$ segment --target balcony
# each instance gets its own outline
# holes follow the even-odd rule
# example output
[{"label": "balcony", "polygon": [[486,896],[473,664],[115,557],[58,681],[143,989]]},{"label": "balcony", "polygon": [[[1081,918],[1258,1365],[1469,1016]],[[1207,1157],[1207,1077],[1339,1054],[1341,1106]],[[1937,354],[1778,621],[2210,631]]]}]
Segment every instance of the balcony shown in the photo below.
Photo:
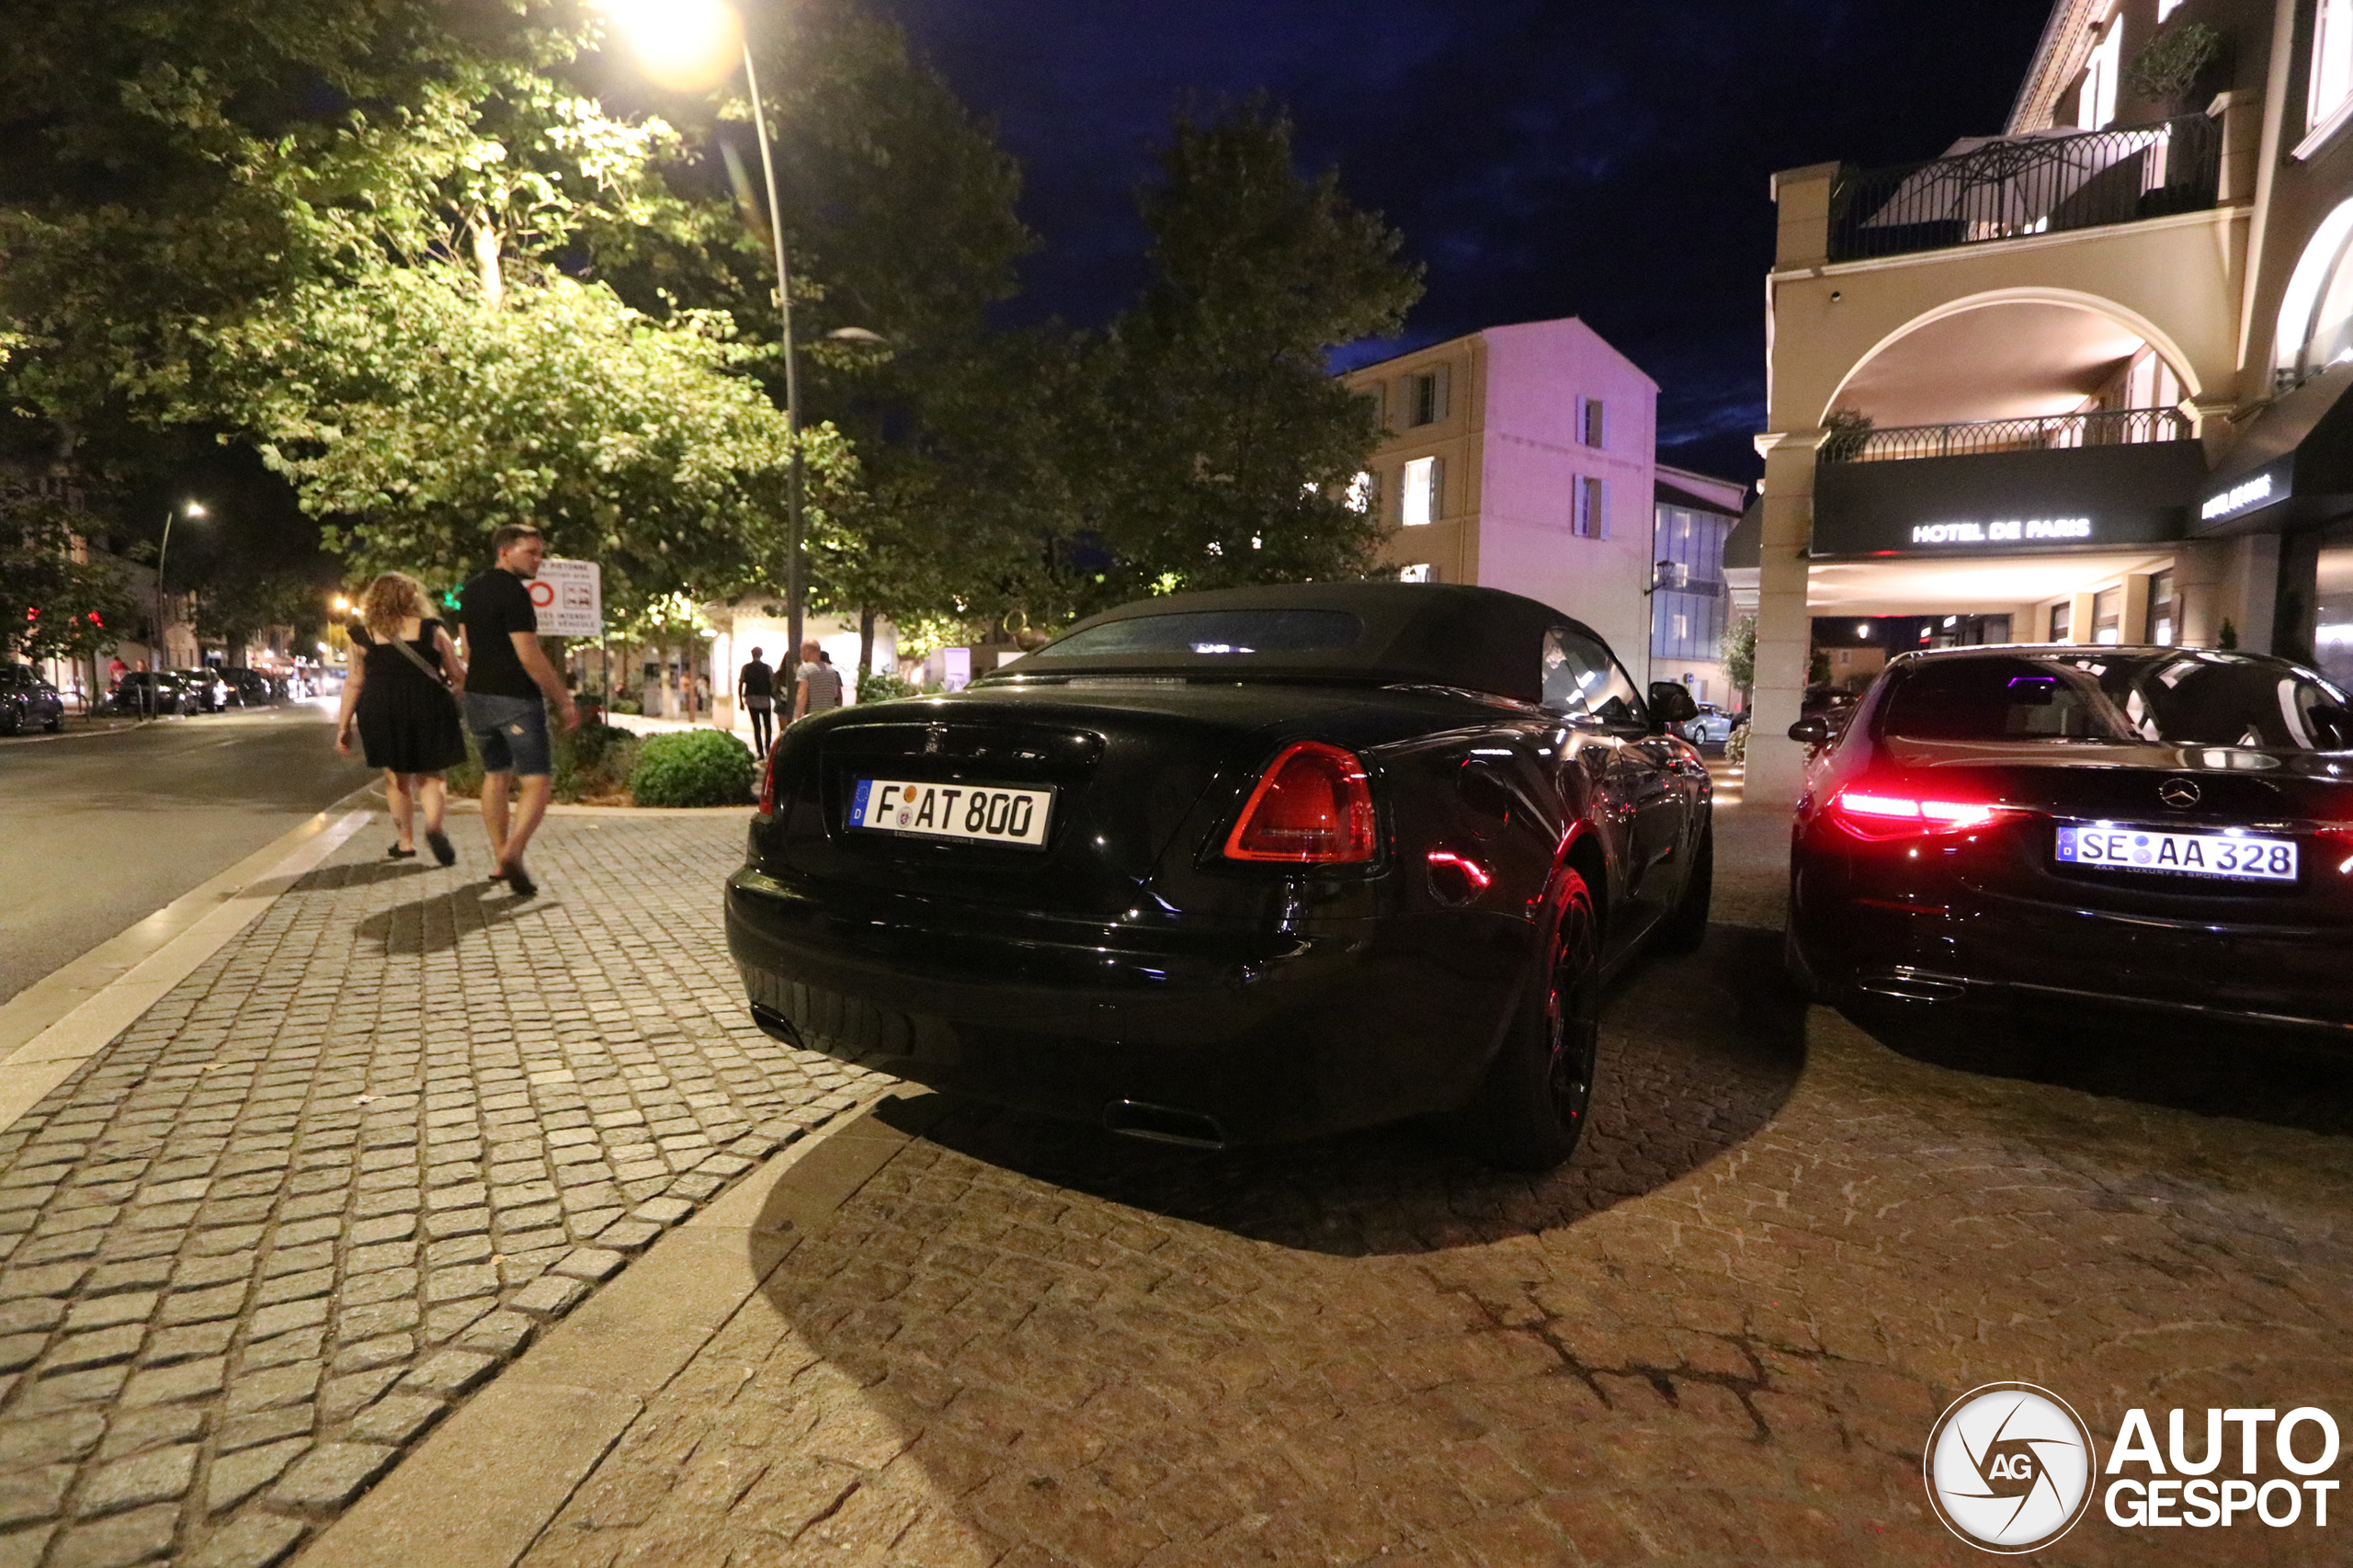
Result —
[{"label": "balcony", "polygon": [[2045,233],[2100,227],[2214,208],[2219,199],[2224,127],[2208,115],[2191,115],[2141,127],[1998,140],[1965,153],[1917,164],[1839,175],[1830,194],[1829,260],[1840,262],[1917,253]]},{"label": "balcony", "polygon": [[2078,413],[2072,415],[1833,432],[1821,445],[1817,460],[1824,464],[1858,463],[2182,441],[2192,438],[2191,423],[2177,409],[2168,407]]}]

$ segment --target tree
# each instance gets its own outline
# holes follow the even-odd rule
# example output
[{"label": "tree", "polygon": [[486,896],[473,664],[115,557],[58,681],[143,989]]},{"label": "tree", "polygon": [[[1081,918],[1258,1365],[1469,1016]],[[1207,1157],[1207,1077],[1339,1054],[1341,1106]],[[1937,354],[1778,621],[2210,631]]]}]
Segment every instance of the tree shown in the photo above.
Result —
[{"label": "tree", "polygon": [[1165,585],[1194,588],[1360,574],[1370,569],[1382,533],[1379,519],[1342,498],[1380,437],[1371,413],[1328,374],[1327,354],[1351,341],[1393,335],[1421,291],[1421,269],[1399,261],[1400,235],[1346,199],[1335,169],[1310,180],[1297,173],[1290,120],[1261,99],[1203,119],[1179,116],[1156,178],[1140,195],[1154,275],[1137,303],[1093,351],[1101,424],[1088,435],[1103,463],[1091,510],[1109,563],[1074,591],[1073,611],[1132,598]]},{"label": "tree", "polygon": [[1754,687],[1756,624],[1755,616],[1745,616],[1733,619],[1727,628],[1721,642],[1719,654],[1728,685],[1733,690],[1745,693]]},{"label": "tree", "polygon": [[122,636],[138,615],[138,607],[119,573],[87,559],[73,529],[73,515],[58,501],[0,491],[0,658],[32,660],[88,657]]}]

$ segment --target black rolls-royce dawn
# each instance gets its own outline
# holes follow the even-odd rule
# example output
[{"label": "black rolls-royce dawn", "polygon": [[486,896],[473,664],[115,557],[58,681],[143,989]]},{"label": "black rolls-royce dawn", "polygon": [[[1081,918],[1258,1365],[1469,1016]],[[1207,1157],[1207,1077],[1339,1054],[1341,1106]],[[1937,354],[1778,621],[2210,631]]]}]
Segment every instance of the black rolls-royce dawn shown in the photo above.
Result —
[{"label": "black rolls-royce dawn", "polygon": [[1926,1004],[2036,996],[2063,1006],[2125,1004],[2348,1032],[2353,1029],[2353,726],[2345,694],[2314,671],[2283,660],[2244,653],[2158,647],[2017,647],[1906,654],[1887,666],[1838,734],[1822,718],[1801,719],[1791,737],[1824,745],[1795,815],[1789,954],[1795,977],[1836,1000],[1872,994]]},{"label": "black rolls-royce dawn", "polygon": [[1640,692],[1600,637],[1545,606],[1505,592],[1449,585],[1326,584],[1175,595],[1108,611],[955,695],[856,707],[793,725],[774,747],[746,862],[726,889],[726,929],[758,1023],[777,1037],[938,1087],[1165,1141],[1212,1146],[1278,1141],[1443,1111],[1474,1150],[1501,1165],[1542,1169],[1568,1156],[1586,1115],[1602,986],[1645,937],[1692,946],[1705,930],[1711,875],[1711,782],[1702,762],[1671,727],[1692,717],[1689,695],[1670,682]]}]

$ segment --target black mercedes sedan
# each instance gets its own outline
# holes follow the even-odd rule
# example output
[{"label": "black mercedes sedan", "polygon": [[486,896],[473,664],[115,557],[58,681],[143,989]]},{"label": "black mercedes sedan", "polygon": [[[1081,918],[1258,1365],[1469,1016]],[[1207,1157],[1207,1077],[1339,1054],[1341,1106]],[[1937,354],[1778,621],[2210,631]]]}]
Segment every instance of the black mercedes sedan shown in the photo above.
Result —
[{"label": "black mercedes sedan", "polygon": [[[2345,694],[2311,669],[2269,656],[2172,648],[2052,646],[1957,650],[1905,655],[1890,664],[1814,767],[1795,816],[1789,956],[1794,977],[1834,1000],[1876,996],[1927,1002],[2034,997],[2067,1004],[2124,1004],[2353,1031],[2353,720]],[[1790,735],[1822,744],[1828,725],[1808,718]]]},{"label": "black mercedes sedan", "polygon": [[1644,939],[1695,945],[1706,926],[1711,875],[1711,786],[1703,763],[1672,727],[1692,717],[1688,693],[1669,682],[1641,692],[1599,637],[1542,604],[1493,589],[1390,583],[1262,587],[1159,597],[1097,616],[958,695],[847,708],[792,726],[775,745],[746,861],[726,889],[726,930],[758,1024],[776,1037],[936,1086],[1164,1141],[1213,1147],[1290,1139],[1440,1111],[1475,1151],[1501,1165],[1544,1169],[1569,1155],[1587,1111],[1602,986]]}]

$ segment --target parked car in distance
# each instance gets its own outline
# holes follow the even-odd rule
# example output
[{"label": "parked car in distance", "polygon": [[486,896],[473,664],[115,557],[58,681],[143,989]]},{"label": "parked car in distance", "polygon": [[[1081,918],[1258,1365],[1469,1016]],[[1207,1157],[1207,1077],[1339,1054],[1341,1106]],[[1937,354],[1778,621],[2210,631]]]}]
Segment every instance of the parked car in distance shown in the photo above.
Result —
[{"label": "parked car in distance", "polygon": [[119,677],[107,699],[108,708],[121,714],[165,716],[184,714],[194,710],[191,693],[176,676],[168,672],[131,671]]},{"label": "parked car in distance", "polygon": [[222,676],[236,695],[242,706],[251,708],[269,705],[279,699],[274,685],[268,676],[249,668],[234,667],[221,671]]},{"label": "parked car in distance", "polygon": [[16,734],[35,727],[53,733],[63,728],[65,703],[58,690],[28,665],[0,662],[0,734]]},{"label": "parked car in distance", "polygon": [[209,669],[171,671],[189,694],[189,711],[220,712],[231,705],[231,694],[228,683],[215,671]]},{"label": "parked car in distance", "polygon": [[1696,745],[1721,744],[1728,741],[1740,722],[1713,704],[1702,701],[1697,704],[1697,716],[1681,726],[1680,732],[1685,739]]},{"label": "parked car in distance", "polygon": [[1637,687],[1599,636],[1545,605],[1491,588],[1391,584],[1315,584],[1169,596],[1100,614],[960,694],[845,709],[790,727],[775,747],[745,864],[728,882],[725,926],[758,1024],[776,1037],[937,1086],[1154,1140],[1205,1147],[1279,1141],[1437,1112],[1491,1163],[1538,1170],[1565,1160],[1585,1124],[1606,981],[1648,941],[1688,949],[1704,934],[1712,877],[1711,786],[1705,764],[1675,731],[1693,711],[1679,683]]},{"label": "parked car in distance", "polygon": [[1937,1004],[1975,997],[2036,997],[2075,1008],[2125,1004],[2220,1017],[2353,1028],[2353,717],[2345,693],[2312,669],[2265,655],[2158,647],[1956,649],[1900,656],[1878,678],[1839,735],[1821,715],[1799,720],[1791,737],[1824,746],[1795,814],[1788,957],[1793,978],[1834,1000],[1868,995]]}]

